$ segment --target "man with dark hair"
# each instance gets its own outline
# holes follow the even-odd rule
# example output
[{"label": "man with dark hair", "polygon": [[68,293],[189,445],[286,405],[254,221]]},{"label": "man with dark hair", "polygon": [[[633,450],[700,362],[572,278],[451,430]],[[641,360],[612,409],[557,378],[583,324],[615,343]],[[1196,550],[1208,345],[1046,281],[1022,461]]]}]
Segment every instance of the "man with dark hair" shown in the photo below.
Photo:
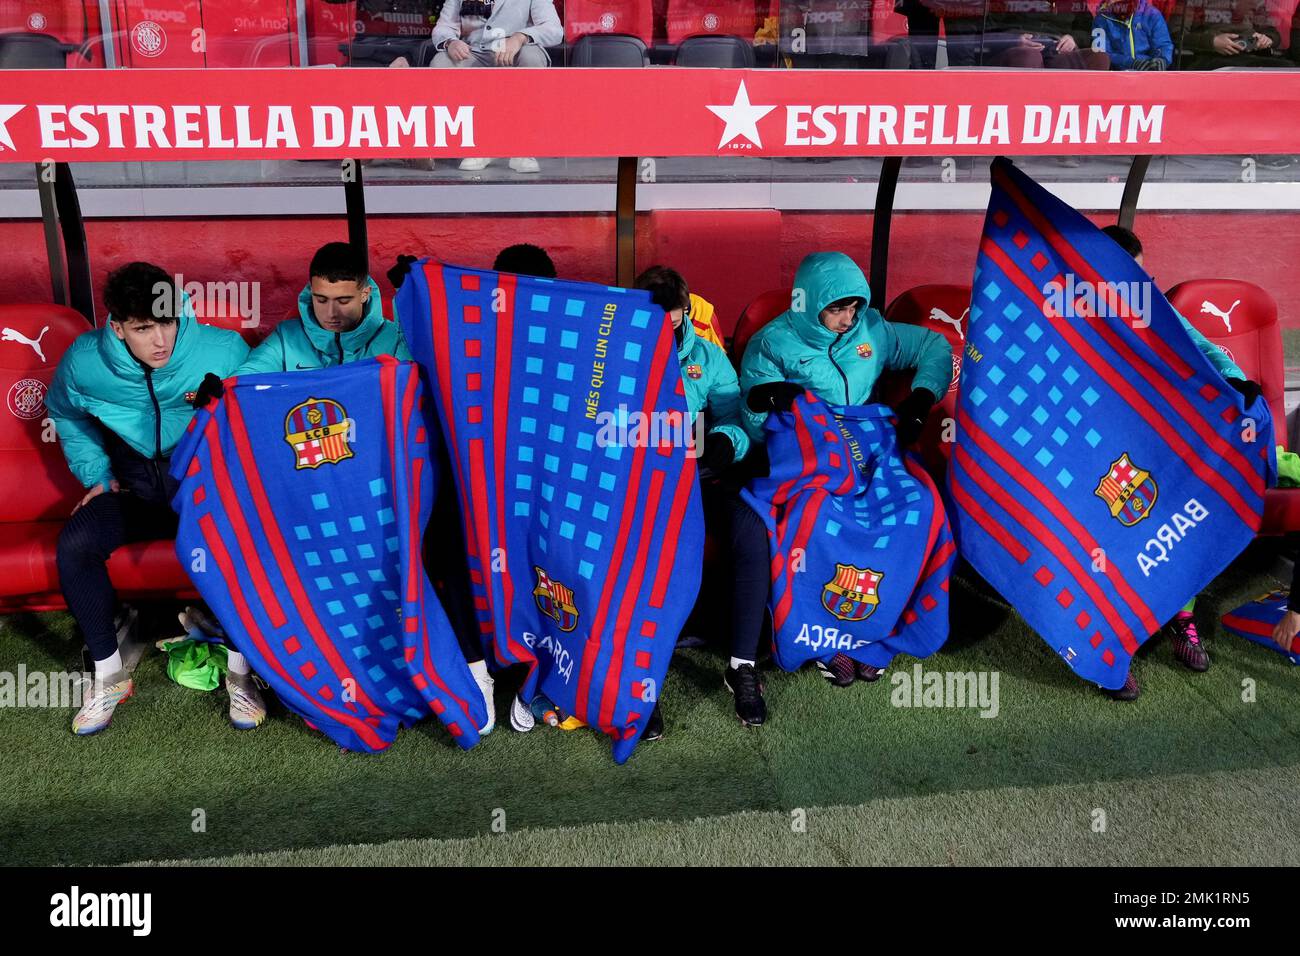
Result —
[{"label": "man with dark hair", "polygon": [[385,354],[405,361],[411,358],[398,323],[384,319],[378,285],[370,278],[363,253],[347,243],[331,242],[321,247],[310,262],[309,281],[298,298],[299,316],[280,323],[267,339],[254,350],[237,374],[324,368]]},{"label": "man with dark hair", "polygon": [[519,243],[505,248],[498,253],[493,265],[495,271],[545,278],[557,278],[557,270],[547,252],[540,247],[529,243]]},{"label": "man with dark hair", "polygon": [[[1194,596],[1166,627],[1177,659],[1192,671],[1202,672],[1208,669],[1210,662],[1207,652],[1200,641],[1194,617],[1196,599]],[[1259,384],[1247,378],[1245,374],[1223,350],[1210,341],[1185,318],[1175,310],[1183,327],[1199,350],[1229,385],[1243,395],[1248,407],[1262,392]],[[1102,231],[1139,264],[1144,267],[1144,250],[1140,240],[1130,229],[1117,225],[1103,227]],[[1116,700],[1129,701],[1136,699],[1141,693],[1131,666],[1126,681],[1120,690],[1107,692]]]},{"label": "man with dark hair", "polygon": [[[87,490],[59,537],[56,556],[61,589],[94,661],[95,679],[88,699],[72,721],[75,734],[92,734],[107,727],[117,705],[135,689],[118,652],[114,622],[115,596],[106,567],[110,554],[125,543],[174,536],[178,521],[169,504],[178,484],[168,475],[168,458],[191,420],[191,390],[208,376],[228,377],[249,352],[239,333],[198,324],[190,304],[163,269],[150,263],[132,262],[109,274],[103,298],[110,314],[106,326],[80,335],[61,359],[49,391],[48,408],[70,469]],[[232,691],[232,716],[237,708]]]},{"label": "man with dark hair", "polygon": [[[745,478],[731,468],[745,458],[751,442],[740,419],[740,389],[735,371],[722,347],[701,338],[686,314],[693,300],[683,276],[671,268],[653,265],[637,278],[635,287],[649,291],[655,304],[663,308],[671,324],[675,349],[679,360],[687,408],[692,416],[704,416],[704,438],[699,461],[706,530],[724,543],[724,562],[728,570],[731,605],[730,659],[723,675],[725,685],[733,694],[736,714],[744,726],[760,726],[766,719],[766,705],[756,667],[761,632],[768,599],[770,572],[766,529],[761,519],[738,495]],[[657,704],[642,739],[654,739],[662,734],[662,718]]]}]

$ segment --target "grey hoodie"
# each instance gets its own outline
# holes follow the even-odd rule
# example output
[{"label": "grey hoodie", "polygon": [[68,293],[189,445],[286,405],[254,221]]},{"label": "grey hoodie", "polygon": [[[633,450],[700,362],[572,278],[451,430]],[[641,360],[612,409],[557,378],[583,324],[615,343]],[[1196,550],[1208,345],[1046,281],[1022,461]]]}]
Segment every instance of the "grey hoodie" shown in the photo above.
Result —
[{"label": "grey hoodie", "polygon": [[485,50],[492,49],[495,41],[507,38],[515,33],[525,33],[531,41],[545,47],[559,45],[564,39],[564,28],[551,0],[495,0],[491,15],[486,21],[478,17],[461,16],[462,0],[446,0],[431,38],[436,47],[447,41],[458,39],[465,41],[472,49]]}]

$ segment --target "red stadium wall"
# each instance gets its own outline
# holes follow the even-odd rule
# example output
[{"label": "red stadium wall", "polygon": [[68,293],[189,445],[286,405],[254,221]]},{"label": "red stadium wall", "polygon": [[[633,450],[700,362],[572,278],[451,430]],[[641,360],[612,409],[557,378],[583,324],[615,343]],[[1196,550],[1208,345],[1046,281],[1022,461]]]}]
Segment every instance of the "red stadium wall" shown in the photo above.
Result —
[{"label": "red stadium wall", "polygon": [[[715,303],[727,332],[748,300],[766,289],[790,285],[798,262],[807,252],[828,249],[844,250],[866,268],[870,258],[870,214],[709,210],[642,213],[638,226],[638,268],[660,261],[681,269],[694,289]],[[98,291],[109,268],[130,259],[150,259],[193,280],[260,280],[263,315],[280,317],[293,308],[311,253],[323,242],[347,237],[342,219],[231,219],[220,220],[91,220],[86,227]],[[1233,277],[1257,283],[1273,293],[1287,325],[1300,325],[1300,317],[1292,317],[1291,303],[1300,299],[1300,213],[1237,212],[1203,213],[1152,212],[1139,215],[1136,228],[1147,247],[1147,264],[1163,288],[1192,277]],[[459,264],[488,267],[500,247],[526,240],[547,248],[564,277],[608,283],[614,280],[614,217],[585,215],[370,218],[371,262],[386,300],[391,291],[383,274],[399,252],[428,253]],[[904,212],[895,215],[889,278],[890,295],[921,283],[969,282],[983,213]],[[0,246],[7,250],[0,271],[0,302],[50,301],[50,288],[40,223],[0,220]]]}]

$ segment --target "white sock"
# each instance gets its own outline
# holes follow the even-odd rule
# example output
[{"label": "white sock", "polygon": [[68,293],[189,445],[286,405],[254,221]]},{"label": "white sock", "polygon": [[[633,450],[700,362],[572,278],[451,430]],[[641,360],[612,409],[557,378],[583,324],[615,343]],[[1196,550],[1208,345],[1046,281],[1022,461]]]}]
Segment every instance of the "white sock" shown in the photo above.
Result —
[{"label": "white sock", "polygon": [[123,662],[119,651],[115,650],[109,657],[103,660],[96,660],[94,663],[95,674],[97,678],[103,678],[111,675],[123,670]]},{"label": "white sock", "polygon": [[227,657],[228,670],[232,673],[238,675],[248,675],[251,671],[246,657],[237,651],[229,650]]},{"label": "white sock", "polygon": [[469,662],[469,669],[476,680],[481,680],[489,677],[485,658],[477,661]]},{"label": "white sock", "polygon": [[731,669],[738,669],[740,666],[745,665],[754,666],[756,661],[742,659],[731,656],[729,665]]}]

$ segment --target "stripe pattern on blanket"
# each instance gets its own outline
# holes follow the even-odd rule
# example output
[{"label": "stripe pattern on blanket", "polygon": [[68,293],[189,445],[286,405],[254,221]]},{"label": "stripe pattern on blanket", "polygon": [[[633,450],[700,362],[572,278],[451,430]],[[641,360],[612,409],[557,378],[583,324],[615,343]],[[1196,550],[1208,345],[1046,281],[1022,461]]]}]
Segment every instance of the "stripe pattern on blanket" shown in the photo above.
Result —
[{"label": "stripe pattern on blanket", "polygon": [[428,459],[421,382],[416,365],[384,357],[329,369],[245,376],[227,382],[222,400],[197,413],[172,458],[171,472],[182,483],[172,503],[181,517],[176,552],[232,642],[287,707],[345,749],[376,752],[390,745],[398,728],[435,714],[462,748],[473,746],[487,717],[483,701],[423,567],[421,541],[432,500],[434,475]]},{"label": "stripe pattern on blanket", "polygon": [[1300,635],[1293,637],[1289,649],[1284,651],[1272,638],[1274,628],[1286,614],[1288,609],[1289,593],[1279,588],[1221,616],[1221,623],[1227,631],[1282,654],[1294,664],[1300,664]]},{"label": "stripe pattern on blanket", "polygon": [[1123,685],[1133,653],[1235,557],[1260,527],[1264,488],[1273,467],[1271,417],[1262,397],[1251,406],[1221,378],[1185,332],[1175,312],[1141,267],[1093,224],[1002,159],[993,164],[993,189],[977,261],[957,410],[956,444],[948,479],[954,527],[962,554],[1082,678],[1113,690]]},{"label": "stripe pattern on blanket", "polygon": [[414,265],[395,302],[410,350],[430,376],[465,522],[470,574],[481,631],[490,637],[497,663],[531,665],[521,696],[529,701],[539,689],[564,710],[612,736],[615,760],[626,761],[652,712],[678,635],[698,593],[703,553],[703,522],[695,459],[687,456],[682,430],[690,431],[681,376],[667,318],[645,292],[464,269],[426,261]]},{"label": "stripe pattern on blanket", "polygon": [[955,549],[942,502],[933,481],[912,457],[899,457],[891,410],[885,405],[831,407],[805,392],[789,413],[772,414],[764,426],[771,467],[769,477],[755,479],[742,493],[767,525],[772,564],[771,609],[775,658],[780,667],[790,671],[813,659],[828,660],[838,652],[883,669],[899,652],[926,658],[947,640],[949,584]]}]

